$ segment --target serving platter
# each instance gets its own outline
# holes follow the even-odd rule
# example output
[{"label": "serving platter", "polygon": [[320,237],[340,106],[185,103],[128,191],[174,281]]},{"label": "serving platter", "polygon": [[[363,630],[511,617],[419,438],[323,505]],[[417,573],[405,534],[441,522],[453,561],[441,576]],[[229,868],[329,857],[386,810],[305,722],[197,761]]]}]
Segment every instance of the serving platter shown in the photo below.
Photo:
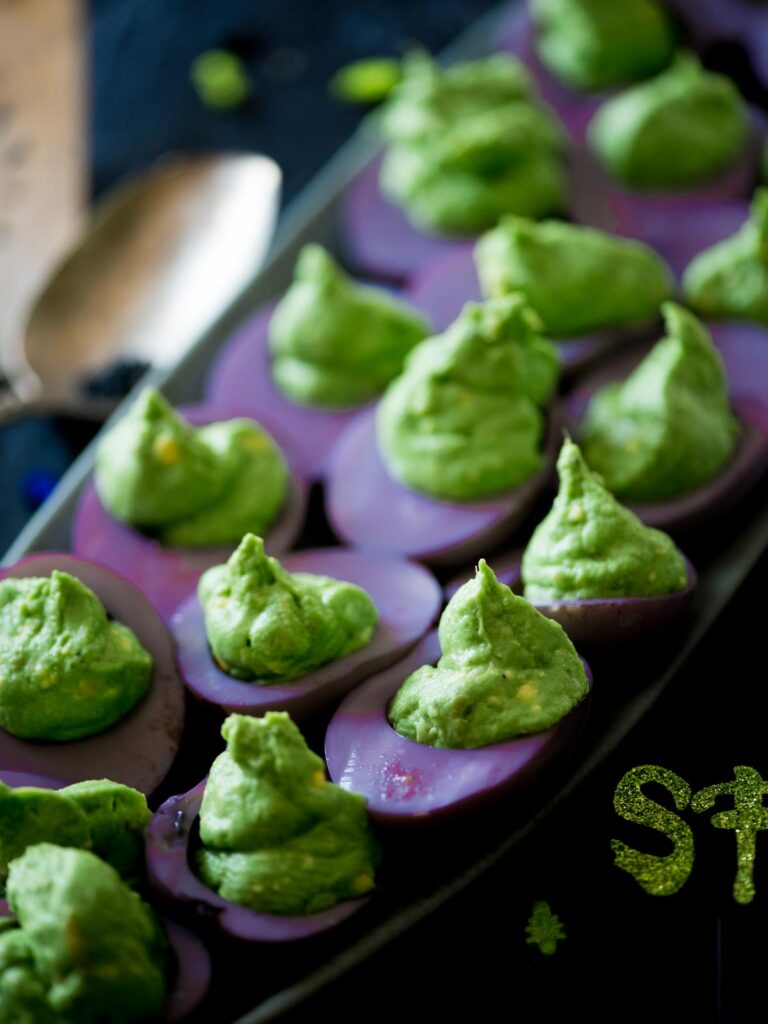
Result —
[{"label": "serving platter", "polygon": [[[687,551],[699,570],[700,582],[693,617],[671,645],[654,653],[654,658],[620,667],[622,687],[610,686],[619,669],[609,659],[593,663],[596,695],[580,742],[567,761],[503,804],[503,813],[478,813],[468,830],[461,821],[446,823],[414,844],[407,834],[383,835],[384,856],[379,888],[366,907],[330,932],[301,943],[259,948],[259,972],[253,971],[252,951],[211,941],[214,958],[214,995],[218,1021],[251,1024],[277,1019],[444,905],[521,844],[552,811],[575,790],[638,723],[695,650],[768,545],[768,486],[764,483],[719,525],[715,546],[701,539]],[[174,404],[199,401],[205,393],[208,371],[218,353],[242,324],[289,286],[298,251],[309,241],[322,243],[338,254],[343,252],[341,206],[347,186],[376,159],[378,146],[370,127],[365,127],[335,157],[286,213],[268,265],[229,309],[224,312],[179,364],[167,372],[153,371],[142,383],[155,383]],[[2,559],[8,565],[35,551],[70,549],[75,508],[92,472],[95,448],[92,444],[72,467],[51,498],[32,519]],[[202,713],[197,707],[189,718],[187,750],[161,797],[188,790],[200,780],[218,747],[201,725],[204,740],[190,757]],[[509,5],[478,23],[447,55],[447,59],[472,58],[490,51]],[[310,504],[310,522],[300,541],[301,547],[332,542],[317,501]],[[317,750],[322,748],[325,719],[311,725],[306,736]],[[530,522],[536,522],[541,508],[533,511]],[[200,932],[206,932],[206,920],[200,919]],[[130,399],[115,414],[121,416]]]}]

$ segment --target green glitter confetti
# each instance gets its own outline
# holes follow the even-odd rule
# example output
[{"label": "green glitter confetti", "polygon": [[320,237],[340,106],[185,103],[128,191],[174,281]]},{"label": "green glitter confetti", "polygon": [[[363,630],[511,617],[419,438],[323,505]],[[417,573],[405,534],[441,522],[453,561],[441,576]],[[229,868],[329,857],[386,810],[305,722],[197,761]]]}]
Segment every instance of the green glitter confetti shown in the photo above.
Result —
[{"label": "green glitter confetti", "polygon": [[533,906],[533,912],[526,927],[527,944],[537,945],[541,952],[547,956],[555,954],[558,942],[567,938],[564,927],[557,916],[553,914],[547,902],[537,901]]},{"label": "green glitter confetti", "polygon": [[393,58],[369,58],[350,63],[338,71],[329,82],[329,90],[334,97],[348,103],[370,104],[380,102],[385,99],[400,80],[402,73],[400,60]]},{"label": "green glitter confetti", "polygon": [[694,811],[701,812],[712,808],[718,796],[733,796],[734,809],[713,814],[711,824],[720,829],[734,829],[736,833],[737,853],[737,870],[733,891],[734,899],[741,904],[751,903],[755,895],[754,870],[757,832],[768,828],[768,810],[763,803],[763,798],[768,792],[768,786],[756,769],[740,766],[733,769],[735,781],[731,783],[716,784],[702,789],[693,796],[692,807]]},{"label": "green glitter confetti", "polygon": [[249,96],[251,88],[245,67],[241,59],[235,54],[223,49],[212,49],[201,54],[193,61],[190,71],[190,77],[203,104],[208,107],[219,109],[228,109],[240,106]]},{"label": "green glitter confetti", "polygon": [[657,782],[672,794],[676,807],[681,811],[688,806],[691,796],[690,786],[672,771],[657,766],[647,765],[636,767],[627,772],[619,782],[614,795],[614,809],[625,820],[646,826],[667,835],[674,845],[674,851],[666,856],[656,856],[638,851],[618,840],[610,840],[616,866],[630,873],[647,892],[653,895],[670,895],[676,892],[685,884],[692,870],[694,859],[694,840],[692,830],[678,815],[643,794],[642,787],[647,782]]}]

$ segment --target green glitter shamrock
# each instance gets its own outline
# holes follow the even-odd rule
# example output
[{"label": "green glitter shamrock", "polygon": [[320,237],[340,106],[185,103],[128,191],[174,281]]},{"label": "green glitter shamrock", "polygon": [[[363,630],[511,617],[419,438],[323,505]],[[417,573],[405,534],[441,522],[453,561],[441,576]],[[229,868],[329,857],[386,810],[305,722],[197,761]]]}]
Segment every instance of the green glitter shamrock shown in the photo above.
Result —
[{"label": "green glitter shamrock", "polygon": [[763,798],[768,792],[768,786],[756,769],[740,766],[733,769],[735,781],[731,783],[716,784],[702,789],[694,795],[691,805],[694,811],[699,812],[712,808],[718,796],[724,795],[733,796],[734,809],[717,813],[712,816],[711,822],[717,829],[735,829],[737,848],[737,871],[733,890],[734,900],[743,904],[751,902],[756,894],[753,875],[756,850],[756,836],[758,831],[768,828],[768,810],[763,803]]},{"label": "green glitter shamrock", "polygon": [[223,109],[233,108],[242,105],[249,95],[251,88],[245,67],[241,59],[234,53],[221,49],[212,49],[201,54],[193,61],[190,71],[190,77],[203,104],[208,107]]},{"label": "green glitter shamrock", "polygon": [[402,73],[401,60],[394,58],[368,58],[353,62],[341,68],[332,78],[329,83],[329,90],[334,97],[348,103],[370,104],[379,102],[385,99],[400,80]]},{"label": "green glitter shamrock", "polygon": [[527,924],[526,931],[528,936],[526,940],[527,944],[537,945],[542,953],[549,956],[555,953],[558,941],[562,941],[567,937],[564,927],[557,916],[552,913],[549,904],[543,901],[537,901],[533,906],[533,912]]}]

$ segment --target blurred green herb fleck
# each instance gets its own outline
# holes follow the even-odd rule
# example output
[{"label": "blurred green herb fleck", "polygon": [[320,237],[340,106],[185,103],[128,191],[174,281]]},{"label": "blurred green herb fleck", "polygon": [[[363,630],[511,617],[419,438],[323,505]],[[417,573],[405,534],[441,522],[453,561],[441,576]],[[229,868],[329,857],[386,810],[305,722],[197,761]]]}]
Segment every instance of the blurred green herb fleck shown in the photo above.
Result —
[{"label": "blurred green herb fleck", "polygon": [[205,106],[218,109],[230,109],[242,105],[251,93],[251,86],[243,61],[234,53],[221,49],[212,49],[201,54],[193,61],[190,71],[190,77],[201,101]]},{"label": "blurred green herb fleck", "polygon": [[332,95],[336,98],[348,103],[371,104],[384,100],[401,79],[401,61],[396,58],[369,58],[356,61],[341,68],[330,80],[329,89]]},{"label": "blurred green herb fleck", "polygon": [[528,937],[525,941],[529,944],[537,945],[542,953],[546,955],[551,955],[555,953],[558,941],[566,939],[566,932],[558,917],[552,913],[548,903],[539,900],[533,907],[533,912],[527,924],[526,931]]}]

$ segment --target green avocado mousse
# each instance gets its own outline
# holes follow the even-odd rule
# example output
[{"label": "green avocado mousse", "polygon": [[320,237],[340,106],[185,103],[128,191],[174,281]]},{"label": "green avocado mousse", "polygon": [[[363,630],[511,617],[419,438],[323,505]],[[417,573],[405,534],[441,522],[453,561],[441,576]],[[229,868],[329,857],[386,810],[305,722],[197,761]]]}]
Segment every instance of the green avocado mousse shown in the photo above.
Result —
[{"label": "green avocado mousse", "polygon": [[95,593],[69,573],[54,570],[49,577],[8,577],[0,581],[0,726],[12,735],[25,739],[68,741],[103,732],[127,715],[149,690],[154,662],[130,628],[109,619],[106,609]]},{"label": "green avocado mousse", "polygon": [[589,142],[605,166],[618,181],[633,188],[654,190],[683,189],[705,183],[737,160],[744,150],[749,131],[749,117],[746,105],[733,82],[725,76],[705,70],[693,53],[680,52],[670,68],[651,80],[629,89],[604,103],[593,118],[588,131]]},{"label": "green avocado mousse", "polygon": [[684,590],[687,585],[687,571],[683,557],[669,536],[661,531],[645,526],[634,513],[620,504],[607,489],[599,475],[589,469],[577,445],[566,437],[558,459],[559,489],[551,510],[535,530],[525,550],[521,566],[525,599],[537,604],[573,600],[638,597],[662,595]]},{"label": "green avocado mousse", "polygon": [[439,638],[442,654],[436,666],[422,666],[403,682],[390,707],[389,718],[394,729],[404,737],[433,747],[466,749],[492,745],[519,736],[540,732],[550,728],[586,697],[589,685],[582,661],[560,625],[540,614],[529,602],[513,594],[510,588],[499,582],[485,560],[480,560],[475,577],[454,593],[439,623]]},{"label": "green avocado mousse", "polygon": [[293,283],[275,309],[269,327],[269,341],[275,383],[285,395],[297,403],[311,406],[344,407],[362,404],[379,394],[399,372],[406,354],[430,333],[430,326],[424,317],[406,303],[377,288],[357,284],[345,274],[325,249],[318,245],[306,245],[299,255]]},{"label": "green avocado mousse", "polygon": [[195,428],[179,416],[157,390],[149,387],[142,392],[127,413],[105,436],[96,452],[95,483],[100,500],[108,512],[117,519],[156,537],[162,544],[175,547],[204,547],[235,543],[249,530],[263,534],[276,518],[286,499],[289,477],[284,457],[270,435],[252,419],[238,418]]},{"label": "green avocado mousse", "polygon": [[590,332],[642,323],[657,316],[660,304],[672,295],[673,283],[671,271],[654,250],[640,242],[615,236],[599,230],[556,221],[534,222],[525,218],[506,217],[496,227],[482,236],[475,247],[475,260],[483,294],[492,298],[513,293],[521,293],[540,319],[545,332],[554,337],[573,337]]},{"label": "green avocado mousse", "polygon": [[686,268],[682,281],[682,290],[686,301],[697,314],[708,319],[731,319],[751,321],[768,326],[768,187],[756,190],[751,204],[750,217],[736,234],[699,253]]},{"label": "green avocado mousse", "polygon": [[470,500],[504,492],[524,482],[542,466],[547,404],[555,389],[559,373],[559,359],[553,344],[541,335],[540,323],[521,296],[513,295],[480,304],[469,303],[445,333],[420,343],[408,357],[403,373],[387,389],[377,408],[377,432],[381,455],[390,474],[411,489],[445,500]]},{"label": "green avocado mousse", "polygon": [[667,66],[672,58],[676,42],[674,28],[663,6],[655,0],[528,0],[536,31],[536,52],[543,64],[562,82],[579,90],[594,91],[621,85],[656,74]]},{"label": "green avocado mousse", "polygon": [[402,79],[393,91],[382,115],[382,130],[389,143],[381,169],[380,182],[384,195],[403,207],[411,220],[424,230],[449,234],[474,234],[494,224],[505,212],[540,217],[560,211],[565,206],[564,135],[556,116],[540,102],[526,69],[516,58],[500,54],[442,69],[425,54],[415,53],[404,59]]},{"label": "green avocado mousse", "polygon": [[321,912],[342,901],[362,896],[372,891],[379,852],[369,824],[363,798],[326,780],[324,761],[309,750],[294,722],[284,712],[268,712],[262,719],[230,714],[221,728],[228,747],[212,764],[200,808],[199,824],[202,847],[196,858],[200,878],[227,900],[266,914],[305,915]]},{"label": "green avocado mousse", "polygon": [[213,657],[222,670],[236,678],[270,684],[295,679],[368,644],[379,620],[376,609],[367,593],[356,585],[321,575],[287,572],[275,558],[266,555],[262,538],[248,533],[226,563],[209,569],[201,578],[198,588],[199,599],[204,612],[206,632]]},{"label": "green avocado mousse", "polygon": [[115,869],[91,852],[40,842],[10,864],[7,891],[9,903],[15,917],[7,920],[0,934],[0,1020],[22,1024],[118,1024],[161,1019],[166,993],[166,941],[150,908],[123,882]]},{"label": "green avocado mousse", "polygon": [[620,498],[640,502],[660,501],[692,490],[715,477],[733,453],[740,429],[731,412],[724,364],[707,330],[693,314],[672,302],[662,307],[667,333],[624,381],[609,384],[593,395],[583,425],[583,450],[588,465],[603,476],[606,486]]},{"label": "green avocado mousse", "polygon": [[22,855],[27,848],[41,842],[54,842],[59,846],[89,850],[112,865],[124,879],[130,882],[140,878],[144,871],[144,836],[151,816],[145,795],[130,787],[104,779],[81,782],[55,790],[26,786],[14,788],[0,782],[0,888],[5,884],[10,862]]}]

